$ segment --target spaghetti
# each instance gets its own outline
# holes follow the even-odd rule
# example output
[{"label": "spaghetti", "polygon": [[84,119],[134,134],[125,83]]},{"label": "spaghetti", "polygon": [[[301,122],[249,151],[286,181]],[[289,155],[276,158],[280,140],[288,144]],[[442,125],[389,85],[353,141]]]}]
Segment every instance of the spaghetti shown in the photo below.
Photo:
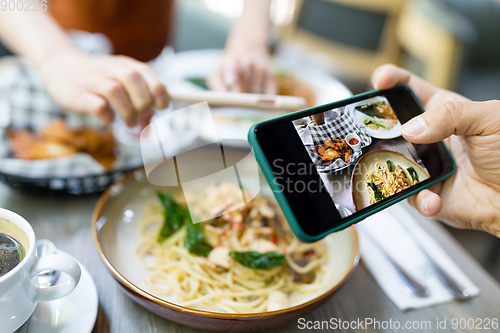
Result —
[{"label": "spaghetti", "polygon": [[[163,209],[168,206],[171,212],[175,209],[168,201],[166,206],[156,202],[150,204],[139,224],[141,239],[137,249],[140,262],[152,272],[145,281],[145,285],[148,290],[159,295],[175,295],[181,305],[208,310],[232,313],[250,313],[276,310],[288,307],[323,288],[328,282],[330,273],[326,267],[327,253],[325,244],[321,242],[310,244],[301,243],[292,233],[278,206],[261,195],[242,207],[231,211],[228,205],[218,217],[195,225],[188,219],[167,238],[160,242],[168,219],[176,219]],[[231,202],[229,196],[241,193],[239,187],[226,183],[209,187],[200,196],[197,206],[192,208],[197,212],[220,207],[221,201]],[[184,207],[184,197],[179,193],[174,193],[172,197],[177,205]],[[166,202],[165,198],[160,194],[161,201]]]},{"label": "spaghetti", "polygon": [[403,190],[419,182],[418,176],[413,167],[410,167],[405,170],[399,165],[395,166],[393,162],[387,159],[386,163],[376,162],[376,170],[365,175],[367,187],[370,197],[370,204],[373,204],[379,201]]}]

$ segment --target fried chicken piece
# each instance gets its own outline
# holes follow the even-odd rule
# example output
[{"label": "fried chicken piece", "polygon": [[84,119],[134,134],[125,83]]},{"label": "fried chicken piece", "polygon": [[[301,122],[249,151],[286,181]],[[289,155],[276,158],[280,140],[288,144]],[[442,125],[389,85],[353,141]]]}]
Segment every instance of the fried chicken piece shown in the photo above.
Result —
[{"label": "fried chicken piece", "polygon": [[86,128],[78,130],[70,130],[62,119],[57,119],[40,131],[38,136],[33,134],[26,130],[11,130],[10,135],[15,156],[21,159],[40,159],[53,158],[75,154],[79,152],[84,152],[89,154],[108,170],[116,159],[115,152],[115,143],[113,134],[111,130],[106,130],[100,131]]},{"label": "fried chicken piece", "polygon": [[116,159],[116,156],[114,155],[92,155],[92,157],[98,161],[104,168],[108,170],[111,169],[112,166]]},{"label": "fried chicken piece", "polygon": [[76,136],[74,132],[69,129],[63,119],[57,119],[52,122],[46,127],[39,132],[40,137],[52,141],[56,141],[68,144],[73,146],[76,139]]},{"label": "fried chicken piece", "polygon": [[319,155],[323,155],[326,152],[327,148],[323,146],[319,145],[316,145],[316,148]]},{"label": "fried chicken piece", "polygon": [[344,161],[345,163],[349,163],[350,161],[350,156],[351,158],[352,152],[353,152],[351,148],[349,148],[346,152],[344,156]]},{"label": "fried chicken piece", "polygon": [[27,130],[9,130],[9,137],[10,137],[14,154],[17,158],[30,160],[35,159],[43,159],[56,158],[75,154],[77,151],[71,146],[61,142],[41,139],[35,136]]},{"label": "fried chicken piece", "polygon": [[333,137],[333,139],[325,141],[325,145],[332,148],[336,148],[338,143],[342,142],[338,139],[334,139]]},{"label": "fried chicken piece", "polygon": [[327,149],[323,155],[322,154],[322,159],[323,161],[330,160],[334,160],[340,157],[341,156],[340,152],[332,149]]},{"label": "fried chicken piece", "polygon": [[341,146],[341,153],[344,154],[351,148],[349,146],[345,139],[343,141],[342,139]]},{"label": "fried chicken piece", "polygon": [[83,129],[75,131],[76,139],[74,143],[76,147],[80,150],[88,153],[92,155],[106,155],[113,154],[114,148],[114,139],[113,135],[112,130],[98,131],[91,129]]},{"label": "fried chicken piece", "polygon": [[342,148],[342,142],[340,140],[336,139],[331,139],[333,140],[329,140],[325,141],[325,145],[336,150],[340,151]]},{"label": "fried chicken piece", "polygon": [[76,147],[77,150],[86,152],[92,155],[101,155],[112,154],[114,149],[114,138],[111,130],[106,130],[100,131],[92,129],[88,129],[72,130],[68,128],[63,119],[57,119],[45,128],[39,133],[42,138],[52,141],[56,141]]}]

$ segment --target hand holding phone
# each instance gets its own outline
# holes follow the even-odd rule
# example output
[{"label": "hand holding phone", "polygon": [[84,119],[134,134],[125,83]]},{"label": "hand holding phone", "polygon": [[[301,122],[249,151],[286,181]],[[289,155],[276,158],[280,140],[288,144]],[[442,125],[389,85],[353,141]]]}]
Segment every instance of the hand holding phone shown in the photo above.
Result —
[{"label": "hand holding phone", "polygon": [[[401,124],[422,113],[422,108],[410,89],[405,86],[398,86],[392,89],[370,92],[342,101],[297,112],[255,125],[249,133],[249,140],[252,144],[258,161],[284,213],[297,237],[304,241],[315,241],[330,233],[345,228],[362,219],[446,178],[454,172],[454,162],[442,142],[419,145],[412,144],[401,137]],[[314,122],[318,114],[323,114],[323,123]]]},{"label": "hand holding phone", "polygon": [[[413,119],[402,127],[403,137],[409,141],[419,144],[443,140],[456,161],[458,171],[455,175],[411,197],[410,201],[422,215],[433,216],[453,226],[486,231],[500,238],[500,141],[497,137],[500,133],[500,124],[499,101],[473,102],[457,93],[436,87],[408,71],[393,65],[382,65],[372,75],[372,85],[379,89],[386,89],[398,84],[407,84],[416,94],[422,103],[426,111],[422,116]],[[421,117],[425,123],[424,131],[417,130]]]}]

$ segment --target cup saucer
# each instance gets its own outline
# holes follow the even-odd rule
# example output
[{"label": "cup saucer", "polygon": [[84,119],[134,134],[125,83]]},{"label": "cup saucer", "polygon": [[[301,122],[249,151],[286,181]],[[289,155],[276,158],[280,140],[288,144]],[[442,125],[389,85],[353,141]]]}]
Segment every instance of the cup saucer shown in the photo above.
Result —
[{"label": "cup saucer", "polygon": [[[81,270],[81,277],[79,283],[72,293],[65,297],[54,301],[39,303],[37,307],[28,322],[26,333],[90,333],[94,326],[97,317],[98,307],[98,299],[96,287],[90,274],[84,266],[80,263]],[[61,274],[56,284],[60,284],[70,279],[65,274]],[[56,253],[68,255],[60,250]]]}]

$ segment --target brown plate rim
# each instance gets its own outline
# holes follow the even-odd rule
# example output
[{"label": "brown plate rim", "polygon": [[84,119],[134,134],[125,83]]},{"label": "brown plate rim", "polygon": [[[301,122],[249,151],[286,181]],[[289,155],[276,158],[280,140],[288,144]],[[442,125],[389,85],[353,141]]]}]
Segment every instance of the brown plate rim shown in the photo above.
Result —
[{"label": "brown plate rim", "polygon": [[183,312],[206,317],[215,317],[223,319],[248,319],[270,317],[299,310],[315,303],[329,296],[343,285],[357,266],[360,257],[359,250],[359,243],[357,233],[353,225],[352,230],[354,238],[354,252],[348,268],[336,284],[328,291],[309,301],[289,308],[273,311],[269,311],[258,313],[240,313],[240,314],[216,312],[198,309],[184,306],[164,300],[147,292],[133,284],[124,277],[118,271],[110,262],[102,249],[98,236],[98,229],[97,224],[104,206],[109,199],[113,190],[117,186],[124,186],[133,176],[133,174],[139,170],[143,171],[143,168],[137,168],[114,182],[103,192],[95,206],[92,216],[92,232],[94,244],[101,259],[113,275],[117,279],[125,286],[144,298],[153,302],[171,309]]}]

